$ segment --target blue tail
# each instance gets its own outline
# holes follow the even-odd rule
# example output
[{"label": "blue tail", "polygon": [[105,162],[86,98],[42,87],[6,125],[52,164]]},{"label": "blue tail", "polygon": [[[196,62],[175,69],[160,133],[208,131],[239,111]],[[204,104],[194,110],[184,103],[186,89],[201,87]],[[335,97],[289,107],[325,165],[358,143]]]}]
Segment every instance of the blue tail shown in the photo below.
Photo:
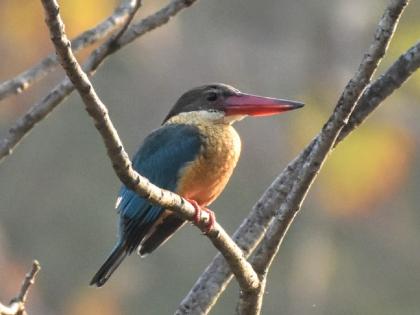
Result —
[{"label": "blue tail", "polygon": [[103,286],[113,273],[118,267],[127,255],[128,254],[126,249],[122,242],[118,242],[105,262],[91,280],[90,285],[95,285],[99,287]]}]

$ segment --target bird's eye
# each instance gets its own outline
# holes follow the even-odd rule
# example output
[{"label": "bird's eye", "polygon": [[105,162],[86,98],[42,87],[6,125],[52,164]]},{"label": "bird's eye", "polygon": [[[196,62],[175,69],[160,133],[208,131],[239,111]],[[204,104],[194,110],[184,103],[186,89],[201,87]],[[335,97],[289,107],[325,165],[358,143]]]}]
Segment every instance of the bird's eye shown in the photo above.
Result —
[{"label": "bird's eye", "polygon": [[217,93],[213,92],[212,92],[208,93],[206,100],[207,99],[209,101],[216,101],[218,97]]}]

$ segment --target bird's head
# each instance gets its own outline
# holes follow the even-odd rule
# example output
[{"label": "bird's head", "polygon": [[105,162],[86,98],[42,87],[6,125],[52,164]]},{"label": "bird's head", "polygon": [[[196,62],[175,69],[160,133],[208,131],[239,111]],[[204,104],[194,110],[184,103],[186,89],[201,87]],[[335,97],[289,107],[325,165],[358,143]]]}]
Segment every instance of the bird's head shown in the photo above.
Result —
[{"label": "bird's head", "polygon": [[190,117],[194,117],[215,123],[220,123],[231,124],[236,121],[240,120],[247,116],[268,116],[303,107],[303,103],[294,101],[265,97],[242,93],[238,89],[225,84],[217,83],[198,87],[192,89],[183,94],[170,111],[164,121],[164,123],[176,116],[184,116],[186,120]]}]

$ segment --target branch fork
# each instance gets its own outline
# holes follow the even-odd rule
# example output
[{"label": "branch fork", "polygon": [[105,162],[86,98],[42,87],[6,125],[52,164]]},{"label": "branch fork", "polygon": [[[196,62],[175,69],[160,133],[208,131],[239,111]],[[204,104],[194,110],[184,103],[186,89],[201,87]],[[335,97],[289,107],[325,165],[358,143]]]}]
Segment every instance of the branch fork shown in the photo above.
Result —
[{"label": "branch fork", "polygon": [[25,305],[30,288],[35,282],[36,277],[41,268],[38,261],[34,260],[32,264],[31,270],[27,273],[23,282],[20,290],[18,294],[11,302],[9,306],[5,306],[0,303],[0,315],[26,315]]}]

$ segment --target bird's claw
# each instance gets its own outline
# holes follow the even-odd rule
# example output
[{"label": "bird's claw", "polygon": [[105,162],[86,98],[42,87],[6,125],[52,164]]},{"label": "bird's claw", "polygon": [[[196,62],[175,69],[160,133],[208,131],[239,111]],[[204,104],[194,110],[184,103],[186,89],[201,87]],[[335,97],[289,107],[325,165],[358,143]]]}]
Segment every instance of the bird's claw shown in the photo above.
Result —
[{"label": "bird's claw", "polygon": [[209,209],[207,208],[202,208],[202,211],[207,212],[209,216],[209,218],[208,222],[205,227],[204,234],[208,234],[214,227],[216,220],[215,213]]},{"label": "bird's claw", "polygon": [[196,201],[194,200],[185,198],[186,200],[192,204],[195,210],[194,219],[193,218],[193,223],[201,228],[200,225],[202,213],[203,211],[207,213],[209,217],[209,219],[204,229],[202,229],[202,230],[204,234],[208,234],[214,226],[216,221],[215,214],[214,212],[209,209],[204,207],[200,207]]}]

